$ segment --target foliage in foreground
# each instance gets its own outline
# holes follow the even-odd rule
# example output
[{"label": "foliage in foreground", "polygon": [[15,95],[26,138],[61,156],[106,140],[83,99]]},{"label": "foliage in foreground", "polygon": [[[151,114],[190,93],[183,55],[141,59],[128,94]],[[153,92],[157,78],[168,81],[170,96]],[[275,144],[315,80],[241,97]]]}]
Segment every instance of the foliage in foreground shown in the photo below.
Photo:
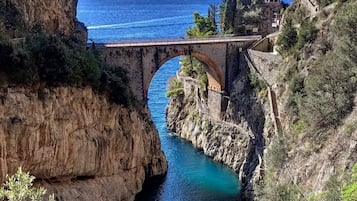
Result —
[{"label": "foliage in foreground", "polygon": [[[33,182],[35,178],[36,177],[29,175],[28,171],[27,173],[22,171],[21,166],[16,173],[15,174],[15,175],[10,176],[6,175],[6,181],[0,189],[0,200],[4,199],[10,201],[24,201],[28,200],[35,201],[42,201],[46,191],[47,190],[42,187],[38,187],[40,188],[33,187]],[[55,201],[54,196],[53,194],[49,196],[48,200],[51,201]]]}]

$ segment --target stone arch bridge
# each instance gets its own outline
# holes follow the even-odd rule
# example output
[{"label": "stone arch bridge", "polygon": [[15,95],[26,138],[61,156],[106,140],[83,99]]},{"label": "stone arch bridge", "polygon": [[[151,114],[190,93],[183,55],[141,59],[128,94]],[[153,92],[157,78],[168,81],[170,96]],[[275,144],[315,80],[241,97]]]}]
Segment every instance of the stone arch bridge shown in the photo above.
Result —
[{"label": "stone arch bridge", "polygon": [[261,36],[242,36],[240,37],[216,37],[201,39],[186,39],[151,41],[129,42],[116,43],[96,44],[96,47],[100,50],[103,60],[110,64],[122,67],[128,70],[130,81],[129,85],[136,98],[146,103],[148,90],[151,81],[154,75],[161,66],[167,61],[174,57],[188,55],[196,58],[204,64],[208,79],[208,103],[211,115],[216,118],[220,118],[221,112],[225,107],[226,101],[224,101],[224,96],[230,93],[232,83],[238,72],[241,56],[241,52],[253,43],[261,38]]}]

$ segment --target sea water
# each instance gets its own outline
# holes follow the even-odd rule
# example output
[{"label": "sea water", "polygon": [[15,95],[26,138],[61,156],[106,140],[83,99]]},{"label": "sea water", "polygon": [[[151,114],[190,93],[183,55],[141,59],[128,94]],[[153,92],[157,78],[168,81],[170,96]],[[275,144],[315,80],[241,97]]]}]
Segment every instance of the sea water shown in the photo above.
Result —
[{"label": "sea water", "polygon": [[[148,102],[152,118],[159,132],[162,148],[167,158],[169,165],[168,173],[162,184],[154,189],[150,188],[140,200],[151,201],[233,201],[238,200],[239,194],[239,182],[236,174],[228,168],[214,161],[207,157],[201,152],[193,148],[191,144],[172,135],[168,131],[166,127],[165,110],[168,100],[165,96],[167,82],[170,77],[174,76],[179,67],[179,58],[174,58],[165,63],[155,75],[150,85],[148,97]],[[102,42],[128,41],[145,40],[152,40],[184,37],[188,27],[193,26],[193,13],[198,12],[203,15],[206,15],[210,4],[219,4],[221,0],[79,0],[77,15],[79,20],[85,23],[89,32],[89,39],[97,43]]]}]

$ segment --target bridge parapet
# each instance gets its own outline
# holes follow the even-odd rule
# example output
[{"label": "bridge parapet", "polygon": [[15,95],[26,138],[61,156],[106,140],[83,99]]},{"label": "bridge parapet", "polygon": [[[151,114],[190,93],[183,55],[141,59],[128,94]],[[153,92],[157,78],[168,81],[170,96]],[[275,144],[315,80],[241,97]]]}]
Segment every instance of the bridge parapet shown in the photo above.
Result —
[{"label": "bridge parapet", "polygon": [[102,44],[96,44],[96,47],[100,50],[102,57],[107,63],[125,68],[128,72],[130,81],[129,86],[137,99],[142,101],[146,104],[148,89],[153,76],[164,63],[172,58],[185,55],[195,57],[204,64],[206,72],[208,76],[208,84],[210,88],[220,93],[229,93],[231,88],[232,83],[235,77],[238,72],[241,55],[241,51],[245,49],[255,41],[260,39],[262,36],[246,36],[244,37],[234,37],[214,38],[158,41],[114,43]]}]

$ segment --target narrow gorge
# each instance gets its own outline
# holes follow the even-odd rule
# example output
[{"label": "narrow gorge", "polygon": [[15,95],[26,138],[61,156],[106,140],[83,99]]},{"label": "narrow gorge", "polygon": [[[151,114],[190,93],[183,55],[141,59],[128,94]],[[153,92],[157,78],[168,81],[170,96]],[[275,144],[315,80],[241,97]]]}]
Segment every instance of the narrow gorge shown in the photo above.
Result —
[{"label": "narrow gorge", "polygon": [[[134,201],[147,180],[165,181],[169,166],[162,148],[158,131],[163,130],[170,140],[167,146],[186,140],[196,148],[193,155],[207,156],[230,168],[225,178],[234,177],[228,184],[229,199],[247,201],[303,200],[314,201],[357,201],[357,40],[356,36],[357,4],[356,0],[295,0],[290,5],[275,0],[223,0],[219,7],[210,6],[207,17],[194,12],[194,23],[183,37],[175,32],[187,29],[187,16],[192,22],[192,15],[183,12],[186,7],[195,8],[197,3],[179,2],[163,4],[159,1],[155,2],[153,9],[164,8],[150,12],[144,9],[154,2],[146,1],[135,8],[144,13],[132,15],[126,1],[121,5],[104,5],[98,15],[100,1],[89,4],[92,8],[83,12],[95,11],[94,15],[86,15],[87,19],[99,18],[87,27],[98,39],[98,43],[91,38],[88,45],[88,30],[77,18],[77,0],[0,0],[0,184],[20,168],[35,176],[34,186],[47,188],[47,195],[54,193],[55,200],[111,200]],[[131,40],[174,38],[184,44],[200,38],[249,38],[253,34],[262,35],[262,40],[237,46],[227,43],[210,42],[211,56],[201,53],[208,49],[205,45],[188,43],[187,49],[175,49],[173,45],[162,48],[153,45],[145,50],[137,44],[120,53],[121,46],[109,48],[105,45],[116,39]],[[157,93],[165,84],[161,81],[154,92],[149,92],[150,81],[164,62],[180,55],[181,68],[168,83],[169,102],[166,109],[166,120],[159,118],[160,125],[154,125],[153,120],[162,113],[150,114],[147,95]],[[189,182],[184,178],[180,185],[198,195],[197,199],[208,200],[215,194],[223,198],[214,187],[197,190],[198,182]],[[175,192],[164,192],[162,186],[154,190],[159,195],[152,199],[165,201],[165,195],[177,200],[189,200],[193,198],[177,195],[182,194],[175,182],[168,189]],[[178,157],[174,169],[182,171],[175,177],[194,177],[186,173],[181,161],[197,162],[195,156],[186,161],[185,152],[176,147],[170,154]],[[116,19],[129,18],[119,22],[101,16],[104,12]],[[105,53],[125,67],[106,61]],[[194,66],[199,58],[212,66]],[[167,99],[152,98],[163,106]],[[150,28],[165,32],[163,36],[149,30]],[[145,13],[154,15],[155,19],[146,19]],[[191,167],[195,173],[203,171]],[[219,66],[215,64],[214,59],[220,60]],[[0,188],[0,200],[4,194]],[[241,186],[237,184],[236,172]],[[179,59],[173,59],[177,66]],[[138,93],[143,99],[137,99]],[[142,199],[148,199],[144,193]]]},{"label": "narrow gorge", "polygon": [[[114,96],[104,87],[119,87],[119,85],[108,84],[111,80],[110,69],[99,70],[100,61],[95,59],[90,50],[86,50],[87,30],[76,18],[77,8],[77,0],[65,1],[60,0],[48,1],[37,0],[33,1],[16,0],[12,1],[2,0],[0,4],[0,35],[0,57],[0,183],[4,182],[8,175],[14,174],[19,167],[36,177],[34,185],[46,187],[48,194],[54,193],[56,200],[134,200],[137,193],[141,191],[144,181],[149,178],[164,176],[167,170],[167,161],[161,149],[160,140],[147,108],[140,104],[119,103],[125,98],[119,95],[127,92],[120,88],[116,88],[118,95]],[[86,69],[80,62],[86,63],[93,68]],[[83,57],[89,58],[84,62]],[[49,64],[54,66],[51,70]],[[59,69],[55,67],[62,64]],[[109,81],[103,81],[104,77]],[[67,52],[73,51],[72,55]]]},{"label": "narrow gorge", "polygon": [[250,82],[250,70],[246,62],[240,64],[239,72],[235,79],[227,107],[221,120],[217,120],[209,115],[207,101],[201,96],[197,96],[202,92],[198,81],[192,81],[192,78],[183,76],[179,78],[183,85],[184,93],[171,98],[167,108],[167,119],[168,129],[180,137],[192,142],[193,146],[201,150],[216,161],[225,164],[237,172],[242,183],[242,191],[247,193],[246,197],[249,197],[252,190],[252,182],[255,177],[259,178],[260,172],[256,171],[263,167],[262,161],[265,144],[265,139],[263,135],[265,122],[264,105],[259,99]]}]

